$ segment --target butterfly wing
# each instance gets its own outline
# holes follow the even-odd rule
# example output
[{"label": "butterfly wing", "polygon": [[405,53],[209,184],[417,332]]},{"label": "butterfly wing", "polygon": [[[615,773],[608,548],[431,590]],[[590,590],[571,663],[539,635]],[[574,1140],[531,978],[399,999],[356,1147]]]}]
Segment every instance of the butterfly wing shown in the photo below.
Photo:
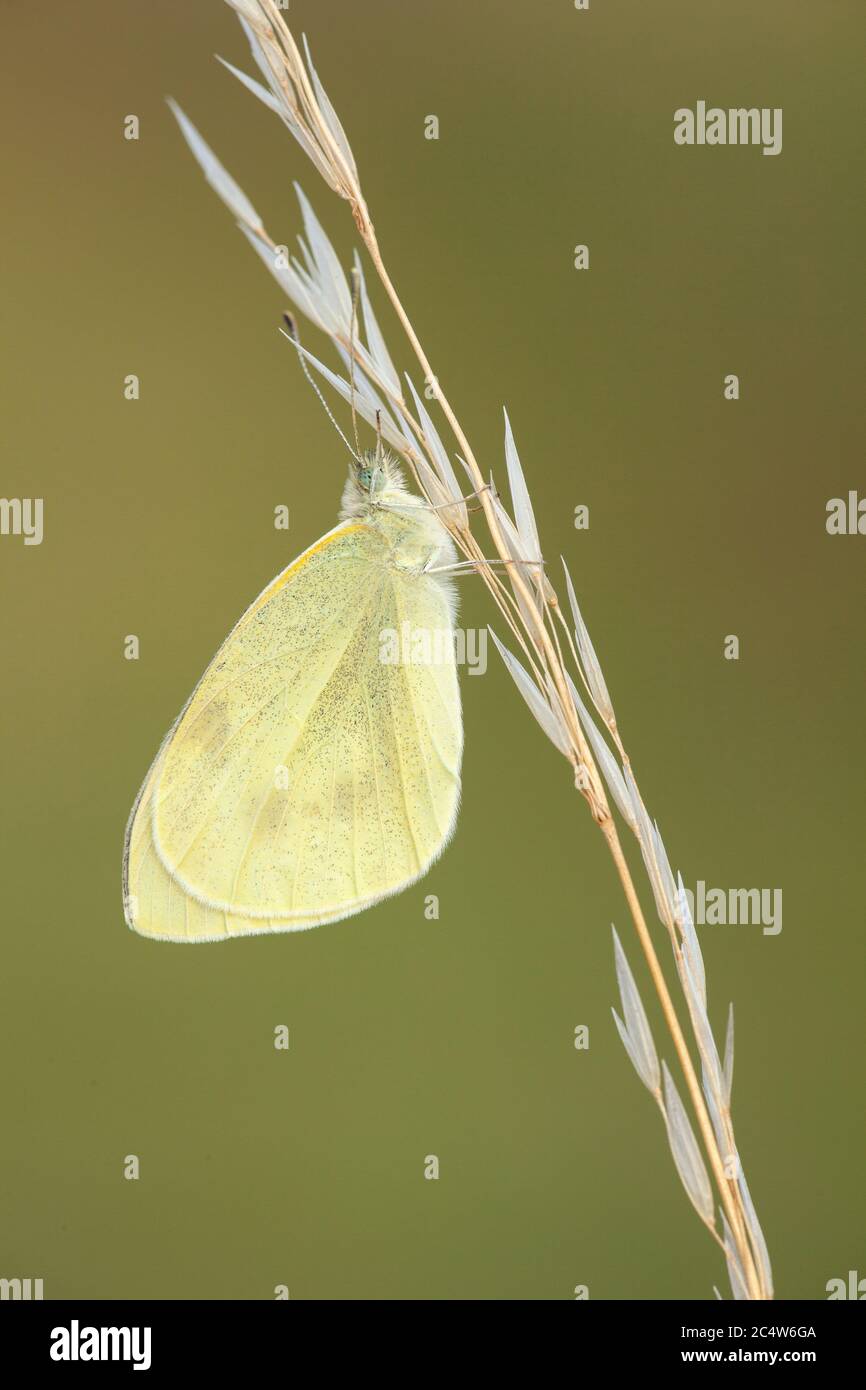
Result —
[{"label": "butterfly wing", "polygon": [[304,929],[349,915],[408,885],[424,872],[450,838],[458,808],[462,726],[453,650],[444,644],[431,662],[383,662],[379,634],[409,624],[420,631],[452,630],[446,595],[432,577],[397,571],[389,562],[388,546],[376,528],[357,523],[340,526],[288,567],[243,616],[209,667],[157,756],[130,817],[124,860],[124,889],[128,924],[142,934],[174,940],[208,940],[246,933]]}]

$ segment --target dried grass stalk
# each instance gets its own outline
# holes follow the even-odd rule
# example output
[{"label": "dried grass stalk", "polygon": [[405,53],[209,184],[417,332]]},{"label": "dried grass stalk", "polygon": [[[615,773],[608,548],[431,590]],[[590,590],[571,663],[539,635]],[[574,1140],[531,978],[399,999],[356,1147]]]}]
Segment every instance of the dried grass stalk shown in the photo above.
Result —
[{"label": "dried grass stalk", "polygon": [[[489,533],[482,546],[473,533],[449,450],[410,378],[408,399],[373,311],[359,261],[362,333],[352,323],[352,290],[339,260],[304,194],[297,188],[304,228],[298,255],[286,262],[252,205],[181,110],[171,103],[181,131],[209,181],[292,303],[336,348],[347,374],[340,376],[303,349],[307,361],[348,401],[351,396],[349,362],[353,358],[356,411],[373,427],[379,417],[383,436],[408,464],[423,495],[439,510],[459,549],[478,572],[523,654],[522,663],[495,639],[505,663],[534,719],[564,758],[611,855],[686,1086],[691,1120],[665,1063],[660,1064],[645,1011],[623,949],[615,937],[615,959],[624,1015],[615,1021],[629,1058],[663,1113],[675,1165],[692,1204],[724,1253],[734,1298],[763,1299],[773,1297],[769,1256],[737,1154],[730,1106],[733,1063],[733,1013],[729,1019],[723,1063],[719,1058],[708,1015],[704,964],[680,877],[675,881],[659,830],[648,815],[620,736],[610,694],[567,570],[566,587],[572,622],[568,623],[545,569],[531,499],[507,414],[504,451],[513,516],[487,480],[387,272],[349,141],[313,65],[305,38],[302,53],[273,0],[226,0],[238,14],[264,85],[226,62],[225,66],[286,125],[327,185],[348,203],[367,253],[418,364],[428,395],[436,398]],[[686,1008],[691,1045],[701,1066],[701,1080],[674,1004],[619,837],[608,794],[640,848],[658,915],[667,931]],[[507,582],[484,559],[492,545]],[[577,692],[582,685],[602,728]],[[713,1183],[721,1208],[718,1229]],[[578,682],[569,673],[568,654]]]}]

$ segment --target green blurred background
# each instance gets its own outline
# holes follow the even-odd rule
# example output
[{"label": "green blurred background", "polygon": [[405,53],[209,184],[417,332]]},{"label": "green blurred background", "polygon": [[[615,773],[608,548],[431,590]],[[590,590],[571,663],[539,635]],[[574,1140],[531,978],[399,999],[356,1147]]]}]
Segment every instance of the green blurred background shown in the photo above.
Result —
[{"label": "green blurred background", "polygon": [[[424,883],[360,917],[310,933],[187,948],[146,942],[123,927],[120,851],[128,809],[160,739],[229,627],[272,575],[334,522],[347,459],[277,329],[283,299],[193,165],[162,98],[178,98],[283,242],[300,230],[291,182],[300,179],[342,254],[354,245],[348,209],[321,184],[288,134],[211,57],[252,68],[236,19],[218,0],[100,0],[46,8],[5,0],[2,105],[6,132],[5,495],[45,497],[45,543],[0,538],[3,674],[2,1277],[44,1277],[46,1298],[271,1298],[278,1283],[302,1299],[569,1299],[579,1283],[595,1298],[707,1298],[726,1275],[677,1181],[657,1112],[632,1072],[613,1029],[612,919],[639,963],[604,843],[492,652],[486,676],[463,679],[467,741],[462,818],[453,845]],[[501,403],[508,405],[549,560],[567,555],[648,803],[687,882],[783,888],[784,929],[774,938],[751,926],[703,928],[712,1017],[720,1032],[730,997],[738,1019],[734,1114],[743,1158],[773,1257],[779,1297],[822,1298],[828,1278],[866,1272],[863,1073],[863,538],[826,535],[825,501],[862,487],[862,6],[785,2],[547,4],[291,0],[291,24],[309,35],[318,69],[349,131],[389,267],[483,464],[502,478]],[[672,111],[697,102],[784,108],[784,150],[676,148]],[[464,623],[491,619],[480,583],[463,583]],[[590,244],[590,271],[572,269],[574,244]],[[740,374],[741,400],[722,400],[727,372]],[[291,507],[289,536],[271,524],[277,503]],[[126,374],[140,375],[141,400],[123,400]],[[125,115],[141,117],[140,141],[123,140]],[[740,636],[741,660],[722,659],[726,634]],[[425,894],[440,895],[440,921],[424,920]],[[576,504],[590,506],[590,531],[573,530]],[[140,636],[141,660],[123,660],[127,633]],[[290,1052],[272,1047],[277,1024],[291,1028]],[[142,1162],[138,1183],[121,1176],[128,1153]],[[440,141],[423,139],[424,117],[440,118]],[[422,1177],[429,1153],[440,1156],[440,1181]],[[590,1026],[589,1052],[572,1046],[579,1023]],[[399,334],[377,299],[393,352]]]}]

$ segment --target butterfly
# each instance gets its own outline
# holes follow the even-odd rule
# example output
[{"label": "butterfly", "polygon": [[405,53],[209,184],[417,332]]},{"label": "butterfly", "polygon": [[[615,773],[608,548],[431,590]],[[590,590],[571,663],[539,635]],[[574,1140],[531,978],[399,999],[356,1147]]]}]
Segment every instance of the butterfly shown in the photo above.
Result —
[{"label": "butterfly", "polygon": [[307,929],[354,915],[417,881],[440,855],[453,833],[458,811],[463,734],[455,655],[456,590],[448,571],[455,561],[455,546],[435,510],[407,489],[396,460],[379,446],[352,459],[338,525],[300,555],[253,602],[215,655],[156,755],[128,819],[123,858],[124,911],[128,926],[146,937],[179,942],[214,941],[242,935]]}]

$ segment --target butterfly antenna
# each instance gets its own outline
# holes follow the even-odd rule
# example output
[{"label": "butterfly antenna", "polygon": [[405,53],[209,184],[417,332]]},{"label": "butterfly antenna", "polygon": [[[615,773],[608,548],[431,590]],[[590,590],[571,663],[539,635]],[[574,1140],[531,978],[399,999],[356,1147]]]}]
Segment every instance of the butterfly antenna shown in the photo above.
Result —
[{"label": "butterfly antenna", "polygon": [[[310,370],[301,346],[296,321],[290,313],[284,311],[283,318],[286,325],[286,330],[279,330],[292,342],[296,349],[301,367],[308,382],[313,389],[329,419],[355,461],[361,464],[360,450],[353,450],[349,441],[336,420]],[[357,429],[355,429],[355,437],[357,445]],[[354,421],[354,399],[353,401],[353,423]]]},{"label": "butterfly antenna", "polygon": [[352,281],[352,295],[351,318],[349,349],[349,362],[351,413],[353,430],[357,458],[361,455],[357,424],[355,376],[355,338],[358,321],[358,302],[360,290],[360,273],[357,266],[353,266],[351,273]]}]

